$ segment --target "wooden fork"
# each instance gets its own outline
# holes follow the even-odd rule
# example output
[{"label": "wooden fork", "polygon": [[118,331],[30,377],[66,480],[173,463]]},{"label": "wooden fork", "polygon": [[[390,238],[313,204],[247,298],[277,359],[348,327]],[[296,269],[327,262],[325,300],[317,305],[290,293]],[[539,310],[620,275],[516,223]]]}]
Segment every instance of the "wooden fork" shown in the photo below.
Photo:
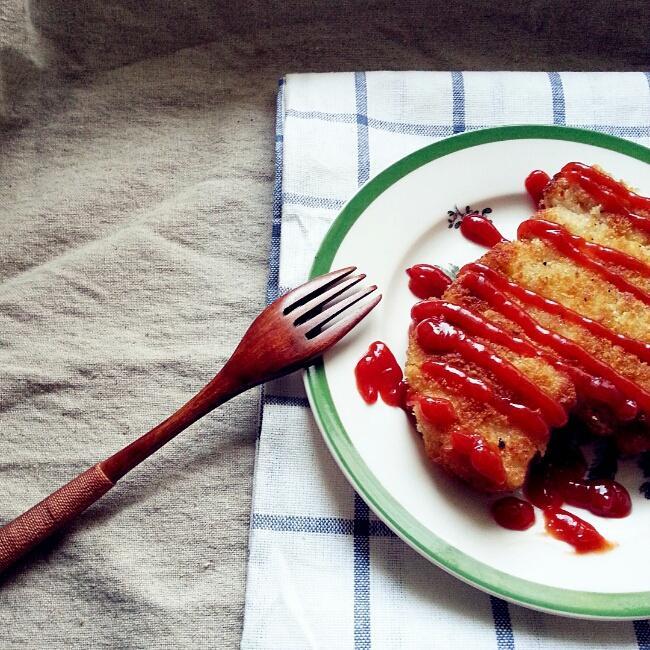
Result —
[{"label": "wooden fork", "polygon": [[365,278],[365,274],[351,275],[357,268],[350,266],[314,279],[279,298],[262,311],[246,332],[232,355],[215,377],[191,399],[166,420],[110,457],[93,466],[33,507],[0,529],[0,574],[27,552],[58,529],[65,525],[105,494],[118,480],[186,428],[221,404],[248,389],[307,365],[338,341],[362,320],[380,301],[381,295],[377,294],[368,300],[363,300],[377,289],[375,285],[363,288],[355,286]]}]

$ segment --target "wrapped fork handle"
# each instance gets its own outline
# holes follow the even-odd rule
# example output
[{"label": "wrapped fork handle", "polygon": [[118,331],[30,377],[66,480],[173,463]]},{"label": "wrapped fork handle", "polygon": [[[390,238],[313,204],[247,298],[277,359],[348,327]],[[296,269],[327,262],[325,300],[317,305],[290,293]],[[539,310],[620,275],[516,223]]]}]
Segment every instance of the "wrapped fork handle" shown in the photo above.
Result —
[{"label": "wrapped fork handle", "polygon": [[87,470],[12,521],[0,530],[0,574],[40,542],[73,519],[112,488],[114,484],[106,475],[98,463]]},{"label": "wrapped fork handle", "polygon": [[187,403],[166,420],[110,457],[86,470],[36,505],[0,529],[0,575],[34,547],[74,519],[112,488],[119,479],[187,427],[213,409],[248,387],[222,370],[218,375]]}]

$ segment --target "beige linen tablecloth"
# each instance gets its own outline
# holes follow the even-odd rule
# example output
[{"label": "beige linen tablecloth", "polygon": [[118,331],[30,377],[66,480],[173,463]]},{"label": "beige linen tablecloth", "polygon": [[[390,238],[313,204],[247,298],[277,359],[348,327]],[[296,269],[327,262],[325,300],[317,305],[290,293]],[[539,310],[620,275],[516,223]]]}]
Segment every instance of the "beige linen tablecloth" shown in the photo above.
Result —
[{"label": "beige linen tablecloth", "polygon": [[[264,300],[272,195],[274,97],[277,78],[285,72],[305,70],[504,68],[648,68],[648,12],[632,0],[616,3],[594,0],[549,13],[542,0],[526,3],[369,2],[213,3],[202,0],[172,2],[121,0],[68,3],[61,0],[3,0],[0,7],[0,520],[6,521],[79,472],[159,422],[214,374]],[[0,582],[0,648],[143,647],[236,647],[240,637],[253,456],[258,424],[258,394],[250,392],[206,418],[126,479],[72,528],[35,553]]]},{"label": "beige linen tablecloth", "polygon": [[[9,519],[100,458],[105,457],[168,415],[213,375],[263,302],[268,236],[268,172],[264,154],[266,125],[241,97],[241,111],[213,110],[210,88],[225,82],[211,74],[208,59],[199,52],[183,63],[186,76],[169,88],[169,78],[154,73],[167,63],[143,64],[69,88],[68,107],[45,121],[6,135],[3,142],[0,243],[0,519]],[[234,645],[240,627],[253,449],[257,429],[258,395],[251,391],[204,420],[123,481],[67,533],[54,540],[10,575],[0,587],[0,647],[177,647]],[[228,157],[234,138],[224,138],[226,124],[234,134],[243,118],[249,123],[238,144],[260,152],[255,160]]]},{"label": "beige linen tablecloth", "polygon": [[[158,423],[212,377],[264,301],[269,230],[273,116],[259,96],[274,97],[275,76],[259,88],[238,86],[239,74],[213,70],[214,53],[196,49],[43,88],[41,101],[57,103],[0,136],[0,520],[8,520],[85,468]],[[258,424],[258,394],[252,390],[198,424],[123,481],[66,534],[57,537],[0,582],[0,648],[159,647],[235,647],[240,635],[254,442]]]}]

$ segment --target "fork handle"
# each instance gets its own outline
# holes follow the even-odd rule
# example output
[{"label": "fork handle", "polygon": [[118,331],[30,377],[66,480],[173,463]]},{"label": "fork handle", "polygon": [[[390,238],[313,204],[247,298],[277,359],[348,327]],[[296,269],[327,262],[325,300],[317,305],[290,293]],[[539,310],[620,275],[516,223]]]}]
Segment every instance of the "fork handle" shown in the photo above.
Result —
[{"label": "fork handle", "polygon": [[81,513],[113,487],[114,483],[107,477],[98,463],[93,466],[47,497],[39,503],[0,529],[0,574],[31,549]]},{"label": "fork handle", "polygon": [[30,509],[0,529],[0,575],[30,550],[73,519],[105,494],[124,475],[201,417],[251,385],[244,383],[226,369],[227,365],[198,393],[171,416],[154,428],[108,458],[90,468]]}]

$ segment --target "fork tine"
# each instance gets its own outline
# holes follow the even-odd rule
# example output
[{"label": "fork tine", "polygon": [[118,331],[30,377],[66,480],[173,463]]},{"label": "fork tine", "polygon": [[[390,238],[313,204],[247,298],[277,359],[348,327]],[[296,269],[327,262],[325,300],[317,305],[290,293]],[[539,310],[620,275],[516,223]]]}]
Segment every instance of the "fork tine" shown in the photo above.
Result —
[{"label": "fork tine", "polygon": [[284,295],[281,299],[285,306],[282,313],[287,314],[309,301],[318,293],[327,289],[356,270],[357,266],[349,266],[318,277],[300,286]]},{"label": "fork tine", "polygon": [[[373,310],[382,298],[382,294],[378,294],[369,301],[361,305],[354,309],[350,309],[348,314],[332,326],[323,331],[317,332],[311,339],[311,343],[318,345],[318,350],[323,351],[340,340]],[[314,330],[310,330],[308,335]]]},{"label": "fork tine", "polygon": [[305,329],[307,338],[313,338],[312,333],[329,322],[334,318],[373,292],[377,289],[377,285],[371,285],[370,287],[362,288],[356,291],[343,300],[331,306],[323,311],[300,326],[300,328]]},{"label": "fork tine", "polygon": [[313,299],[290,312],[294,325],[298,325],[307,320],[312,316],[311,312],[325,305],[330,301],[351,288],[366,278],[366,274],[358,274],[358,275],[347,277],[342,281],[340,281],[324,292],[316,294]]}]

